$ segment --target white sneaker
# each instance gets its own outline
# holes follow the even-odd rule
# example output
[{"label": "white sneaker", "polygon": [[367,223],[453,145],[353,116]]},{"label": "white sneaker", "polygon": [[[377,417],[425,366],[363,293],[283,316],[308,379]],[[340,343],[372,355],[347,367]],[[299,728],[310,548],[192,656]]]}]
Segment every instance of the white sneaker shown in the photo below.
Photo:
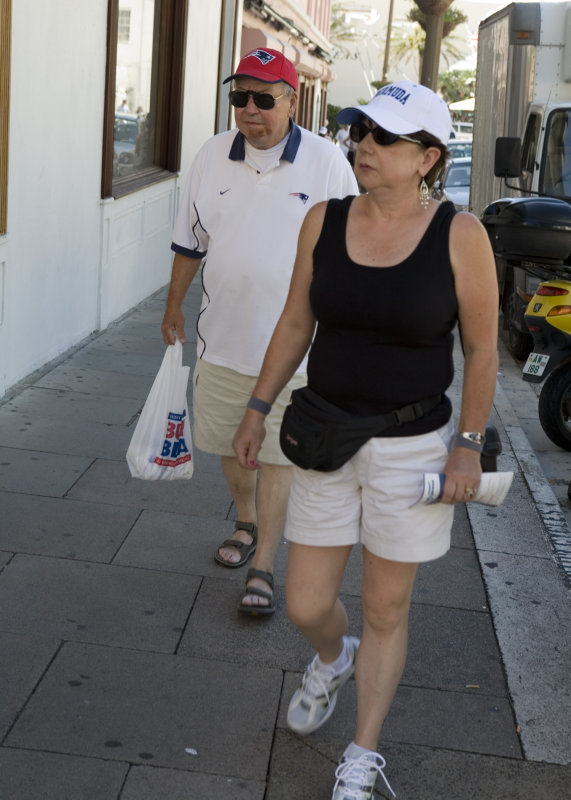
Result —
[{"label": "white sneaker", "polygon": [[366,752],[355,758],[351,758],[344,755],[335,773],[337,779],[333,791],[332,800],[370,800],[373,795],[377,775],[380,774],[392,796],[396,797],[383,771],[386,765],[385,759],[379,754],[372,752]]},{"label": "white sneaker", "polygon": [[335,709],[338,690],[353,675],[355,655],[359,645],[359,639],[355,637],[344,637],[350,656],[350,661],[347,667],[339,674],[335,674],[334,668],[320,663],[317,655],[305,670],[300,687],[295,692],[290,702],[287,717],[288,727],[300,734],[308,734],[316,730],[327,721]]}]

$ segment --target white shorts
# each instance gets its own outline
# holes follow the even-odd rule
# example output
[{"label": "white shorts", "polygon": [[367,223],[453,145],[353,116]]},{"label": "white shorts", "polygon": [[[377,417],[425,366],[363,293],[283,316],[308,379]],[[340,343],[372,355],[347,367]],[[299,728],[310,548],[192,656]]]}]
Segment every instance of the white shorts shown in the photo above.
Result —
[{"label": "white shorts", "polygon": [[435,559],[445,554],[449,548],[454,506],[449,504],[415,505],[422,492],[422,473],[427,472],[442,472],[446,462],[454,433],[454,425],[451,419],[445,426],[431,433],[406,437],[372,438],[347,462],[339,469],[328,473],[294,467],[292,486],[288,503],[285,537],[288,541],[311,546],[343,546],[361,543],[375,556],[394,561],[416,563]]},{"label": "white shorts", "polygon": [[[196,363],[193,379],[193,444],[200,450],[222,456],[236,456],[232,446],[232,441],[238,427],[242,420],[247,404],[257,381],[257,377],[247,376],[225,367],[214,365],[199,359]],[[279,443],[279,433],[285,408],[289,402],[292,390],[305,385],[307,381],[305,374],[296,374],[281,392],[266,419],[266,435],[259,454],[259,460],[265,464],[289,466],[291,462],[284,456]]]}]

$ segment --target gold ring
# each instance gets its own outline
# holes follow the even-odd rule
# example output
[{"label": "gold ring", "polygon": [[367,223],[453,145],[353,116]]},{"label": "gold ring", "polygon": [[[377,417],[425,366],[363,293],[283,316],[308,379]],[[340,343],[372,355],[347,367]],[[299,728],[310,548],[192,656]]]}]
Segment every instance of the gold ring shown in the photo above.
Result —
[{"label": "gold ring", "polygon": [[465,490],[465,494],[466,494],[470,497],[472,497],[474,494],[474,490],[470,488],[466,488]]}]

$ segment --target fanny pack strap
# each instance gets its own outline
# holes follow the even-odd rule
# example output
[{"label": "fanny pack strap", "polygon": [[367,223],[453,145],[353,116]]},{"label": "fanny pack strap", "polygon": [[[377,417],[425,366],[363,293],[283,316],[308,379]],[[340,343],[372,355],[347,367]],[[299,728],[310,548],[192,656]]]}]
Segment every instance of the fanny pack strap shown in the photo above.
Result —
[{"label": "fanny pack strap", "polygon": [[[374,430],[379,433],[385,429],[414,421],[422,417],[438,405],[442,399],[442,394],[435,395],[420,401],[406,405],[398,409],[379,415],[364,417],[356,417],[332,404],[306,386],[293,392],[311,403],[318,416],[320,411],[329,416],[332,422],[335,417],[338,422],[342,422],[355,430]],[[306,406],[306,411],[312,412]]]}]

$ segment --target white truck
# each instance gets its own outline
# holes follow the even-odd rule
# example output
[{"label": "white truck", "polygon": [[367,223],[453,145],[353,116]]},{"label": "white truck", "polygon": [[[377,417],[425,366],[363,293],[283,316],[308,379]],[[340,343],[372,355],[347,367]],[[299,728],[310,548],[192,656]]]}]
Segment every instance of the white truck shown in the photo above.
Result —
[{"label": "white truck", "polygon": [[488,230],[496,258],[504,323],[509,332],[510,350],[519,358],[525,358],[532,342],[523,318],[525,308],[540,280],[550,277],[569,259],[568,243],[571,230],[571,50],[571,2],[514,2],[483,19],[479,27],[477,71],[470,197],[470,210],[481,218]]}]

